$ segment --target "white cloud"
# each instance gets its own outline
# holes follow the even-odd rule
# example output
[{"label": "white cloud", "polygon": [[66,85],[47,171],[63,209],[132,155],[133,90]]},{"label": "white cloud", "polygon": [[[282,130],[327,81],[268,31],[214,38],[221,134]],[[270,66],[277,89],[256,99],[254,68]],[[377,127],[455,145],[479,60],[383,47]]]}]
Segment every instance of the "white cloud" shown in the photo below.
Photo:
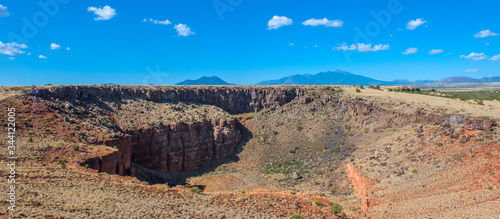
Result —
[{"label": "white cloud", "polygon": [[267,26],[268,24],[268,30],[277,29],[282,26],[290,25],[293,23],[292,19],[288,18],[285,16],[278,16],[274,15],[272,19],[269,20]]},{"label": "white cloud", "polygon": [[426,23],[428,22],[420,18],[417,18],[419,19],[409,21],[406,26],[407,29],[412,30],[416,29],[416,28],[425,23]]},{"label": "white cloud", "polygon": [[14,60],[16,59],[14,57],[10,57],[7,59]]},{"label": "white cloud", "polygon": [[483,60],[489,58],[483,53],[477,53],[473,52],[468,55],[466,57],[465,55],[461,55],[460,58],[462,58],[471,59],[476,61]]},{"label": "white cloud", "polygon": [[345,51],[350,50],[357,50],[360,52],[373,52],[383,50],[387,50],[391,47],[388,44],[384,45],[382,44],[376,45],[372,47],[372,44],[363,44],[365,43],[352,44],[349,46],[348,47],[345,43],[340,46],[333,48],[336,50],[341,50]]},{"label": "white cloud", "polygon": [[61,46],[55,43],[51,43],[50,48],[52,50],[60,49],[61,47]]},{"label": "white cloud", "polygon": [[485,43],[485,45],[490,45],[490,43]]},{"label": "white cloud", "polygon": [[475,69],[468,69],[464,71],[467,73],[475,73],[479,70]]},{"label": "white cloud", "polygon": [[99,17],[94,18],[94,20],[108,20],[115,16],[116,14],[116,13],[115,9],[111,8],[111,7],[107,5],[101,8],[92,7],[88,7],[88,11],[93,13]]},{"label": "white cloud", "polygon": [[406,50],[401,53],[407,55],[410,54],[414,54],[418,52],[418,48],[410,48],[406,49]]},{"label": "white cloud", "polygon": [[161,21],[150,18],[151,19],[143,19],[142,22],[144,22],[148,21],[153,23],[156,24],[168,25],[172,23],[173,22],[170,22],[167,18],[165,21]]},{"label": "white cloud", "polygon": [[191,30],[187,25],[183,24],[176,24],[174,27],[178,33],[179,36],[184,36],[195,35],[195,33],[191,31]]},{"label": "white cloud", "polygon": [[500,59],[500,54],[496,55],[489,59],[492,61],[499,61]]},{"label": "white cloud", "polygon": [[329,20],[326,18],[322,18],[324,19],[309,19],[301,23],[304,25],[309,26],[318,26],[323,25],[326,27],[342,27],[344,22],[340,20]]},{"label": "white cloud", "polygon": [[38,58],[43,59],[47,59],[47,57],[43,55],[39,55]]},{"label": "white cloud", "polygon": [[444,50],[440,49],[431,49],[433,50],[429,51],[429,54],[433,55],[434,54],[438,54],[444,52]]},{"label": "white cloud", "polygon": [[23,44],[13,43],[4,43],[0,41],[0,54],[8,55],[11,56],[15,56],[20,55],[25,53],[25,52],[21,50],[24,49],[28,48],[27,45]]},{"label": "white cloud", "polygon": [[312,46],[315,48],[316,48],[319,46],[317,45]]},{"label": "white cloud", "polygon": [[7,9],[8,8],[0,4],[0,17],[10,16],[8,15],[10,15]]},{"label": "white cloud", "polygon": [[291,46],[295,45],[293,43],[289,43],[290,47]]},{"label": "white cloud", "polygon": [[70,50],[70,47],[67,47],[66,50]]},{"label": "white cloud", "polygon": [[500,35],[489,30],[483,30],[479,32],[474,35],[474,38],[482,38],[494,36]]}]

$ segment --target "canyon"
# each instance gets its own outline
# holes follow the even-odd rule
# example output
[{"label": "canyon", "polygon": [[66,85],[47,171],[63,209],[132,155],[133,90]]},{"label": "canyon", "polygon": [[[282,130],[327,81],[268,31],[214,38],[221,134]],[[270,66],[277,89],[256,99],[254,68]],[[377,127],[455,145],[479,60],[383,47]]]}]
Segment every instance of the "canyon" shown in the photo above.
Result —
[{"label": "canyon", "polygon": [[[24,169],[34,181],[24,192],[30,199],[41,203],[36,196],[28,195],[40,191],[43,182],[49,180],[49,190],[66,191],[58,195],[69,200],[83,191],[74,189],[80,187],[98,194],[104,193],[118,203],[122,203],[121,196],[147,203],[155,202],[155,208],[163,209],[181,205],[180,210],[136,212],[137,207],[129,206],[123,212],[133,211],[136,216],[175,217],[179,216],[206,217],[214,214],[227,217],[258,215],[262,217],[288,217],[296,212],[307,218],[323,218],[402,217],[406,211],[413,217],[432,215],[442,217],[474,214],[488,217],[497,213],[490,207],[498,205],[496,184],[500,179],[495,171],[500,168],[496,163],[500,157],[498,138],[500,113],[493,102],[486,102],[486,106],[471,105],[462,101],[402,92],[420,92],[414,88],[398,87],[380,90],[350,86],[137,86],[115,85],[82,85],[78,86],[54,86],[20,87],[17,94],[0,100],[0,105],[18,108],[20,137],[25,152],[21,160],[31,166]],[[420,212],[412,210],[420,205],[430,209],[437,200],[448,200],[446,196],[438,197],[432,194],[463,194],[454,205],[467,205],[467,199],[481,194],[483,205],[469,206],[470,211],[456,214],[447,203],[440,210]],[[22,210],[23,214],[74,217],[86,214],[95,216],[101,207],[75,207],[77,211],[57,210],[45,211],[50,204],[45,202],[34,210]],[[106,201],[99,195],[92,195],[93,199],[105,206],[116,205]],[[457,189],[443,186],[442,182],[457,182]],[[339,204],[344,207],[341,215],[330,209]],[[72,185],[60,184],[54,178],[65,178]],[[489,170],[467,175],[470,168]],[[204,196],[189,191],[197,187]],[[407,204],[416,200],[420,200],[417,206]],[[439,178],[441,172],[451,173],[445,177]],[[125,184],[128,192],[120,192]],[[161,199],[163,195],[169,196],[168,200]],[[242,209],[255,209],[246,213]]]}]

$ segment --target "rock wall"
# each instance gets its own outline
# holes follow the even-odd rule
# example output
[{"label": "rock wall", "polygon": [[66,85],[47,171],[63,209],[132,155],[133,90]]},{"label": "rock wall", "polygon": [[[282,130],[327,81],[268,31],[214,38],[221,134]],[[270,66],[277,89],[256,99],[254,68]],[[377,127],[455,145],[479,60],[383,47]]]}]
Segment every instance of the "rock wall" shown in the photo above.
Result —
[{"label": "rock wall", "polygon": [[32,95],[39,97],[46,98],[73,100],[88,100],[96,98],[106,98],[118,101],[130,98],[140,98],[155,102],[170,101],[190,101],[217,106],[231,113],[242,113],[255,112],[263,108],[281,105],[288,103],[303,92],[298,88],[293,86],[281,87],[255,86],[153,86],[122,86],[117,85],[109,86],[104,85],[100,86],[65,86],[43,87],[35,87],[32,91]]},{"label": "rock wall", "polygon": [[427,113],[417,109],[411,114],[407,114],[377,107],[367,103],[362,99],[339,99],[337,103],[342,109],[346,115],[350,115],[354,123],[362,126],[375,121],[379,121],[386,127],[393,127],[400,126],[412,123],[416,123],[436,125],[441,125],[448,128],[452,124],[458,124],[464,126],[465,129],[472,130],[492,130],[498,125],[496,121],[485,118],[478,118],[468,117],[464,115],[444,114],[439,114]]},{"label": "rock wall", "polygon": [[91,168],[112,174],[127,175],[131,175],[133,171],[129,165],[133,162],[150,169],[158,171],[178,172],[198,169],[200,166],[208,164],[213,159],[217,159],[226,157],[233,154],[241,141],[242,135],[242,131],[237,127],[236,120],[203,121],[189,124],[183,123],[152,129],[142,129],[127,131],[127,135],[122,138],[95,143],[116,146],[118,150],[102,157],[98,157],[87,160],[84,164],[88,164]]}]

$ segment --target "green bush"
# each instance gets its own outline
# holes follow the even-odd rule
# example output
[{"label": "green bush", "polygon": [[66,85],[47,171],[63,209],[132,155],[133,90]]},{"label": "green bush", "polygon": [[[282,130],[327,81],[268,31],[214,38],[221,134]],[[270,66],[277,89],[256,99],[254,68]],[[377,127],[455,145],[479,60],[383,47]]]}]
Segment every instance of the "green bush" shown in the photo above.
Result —
[{"label": "green bush", "polygon": [[66,165],[64,161],[59,161],[62,169],[65,169],[66,167]]},{"label": "green bush", "polygon": [[77,145],[73,147],[75,151],[79,151],[79,146]]},{"label": "green bush", "polygon": [[193,193],[197,193],[197,194],[201,193],[202,190],[201,189],[197,187],[193,187],[193,189],[192,187],[190,191]]},{"label": "green bush", "polygon": [[362,91],[360,89],[356,89],[356,93],[360,93]]},{"label": "green bush", "polygon": [[341,213],[343,209],[340,205],[341,204],[335,203],[331,206],[331,210],[334,215],[337,215]]},{"label": "green bush", "polygon": [[299,219],[302,217],[297,213],[296,213],[290,216],[292,217],[289,218],[294,219]]}]

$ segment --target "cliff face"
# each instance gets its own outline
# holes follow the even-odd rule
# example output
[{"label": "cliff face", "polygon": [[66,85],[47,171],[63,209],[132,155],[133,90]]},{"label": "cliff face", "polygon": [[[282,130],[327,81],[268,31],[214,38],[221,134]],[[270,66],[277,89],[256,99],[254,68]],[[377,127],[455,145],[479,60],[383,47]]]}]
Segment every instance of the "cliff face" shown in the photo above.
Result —
[{"label": "cliff face", "polygon": [[155,129],[142,129],[127,131],[127,135],[122,138],[99,142],[97,143],[113,146],[117,146],[118,151],[113,152],[107,155],[90,159],[85,162],[92,168],[112,174],[127,175],[134,173],[130,167],[131,161],[144,167],[158,171],[178,172],[198,169],[201,166],[207,164],[211,160],[226,157],[234,153],[242,137],[241,131],[236,127],[236,120],[221,120],[219,121],[206,121],[189,124],[181,123]]},{"label": "cliff face", "polygon": [[213,86],[194,87],[176,86],[106,86],[60,86],[49,88],[43,87],[33,89],[32,94],[38,97],[47,98],[74,100],[87,100],[95,98],[108,98],[117,101],[130,98],[139,98],[154,102],[171,101],[190,101],[217,106],[230,113],[240,113],[255,112],[263,108],[281,105],[289,102],[301,94],[301,90],[295,87],[267,87],[245,86],[234,87],[230,86],[223,87]]}]

